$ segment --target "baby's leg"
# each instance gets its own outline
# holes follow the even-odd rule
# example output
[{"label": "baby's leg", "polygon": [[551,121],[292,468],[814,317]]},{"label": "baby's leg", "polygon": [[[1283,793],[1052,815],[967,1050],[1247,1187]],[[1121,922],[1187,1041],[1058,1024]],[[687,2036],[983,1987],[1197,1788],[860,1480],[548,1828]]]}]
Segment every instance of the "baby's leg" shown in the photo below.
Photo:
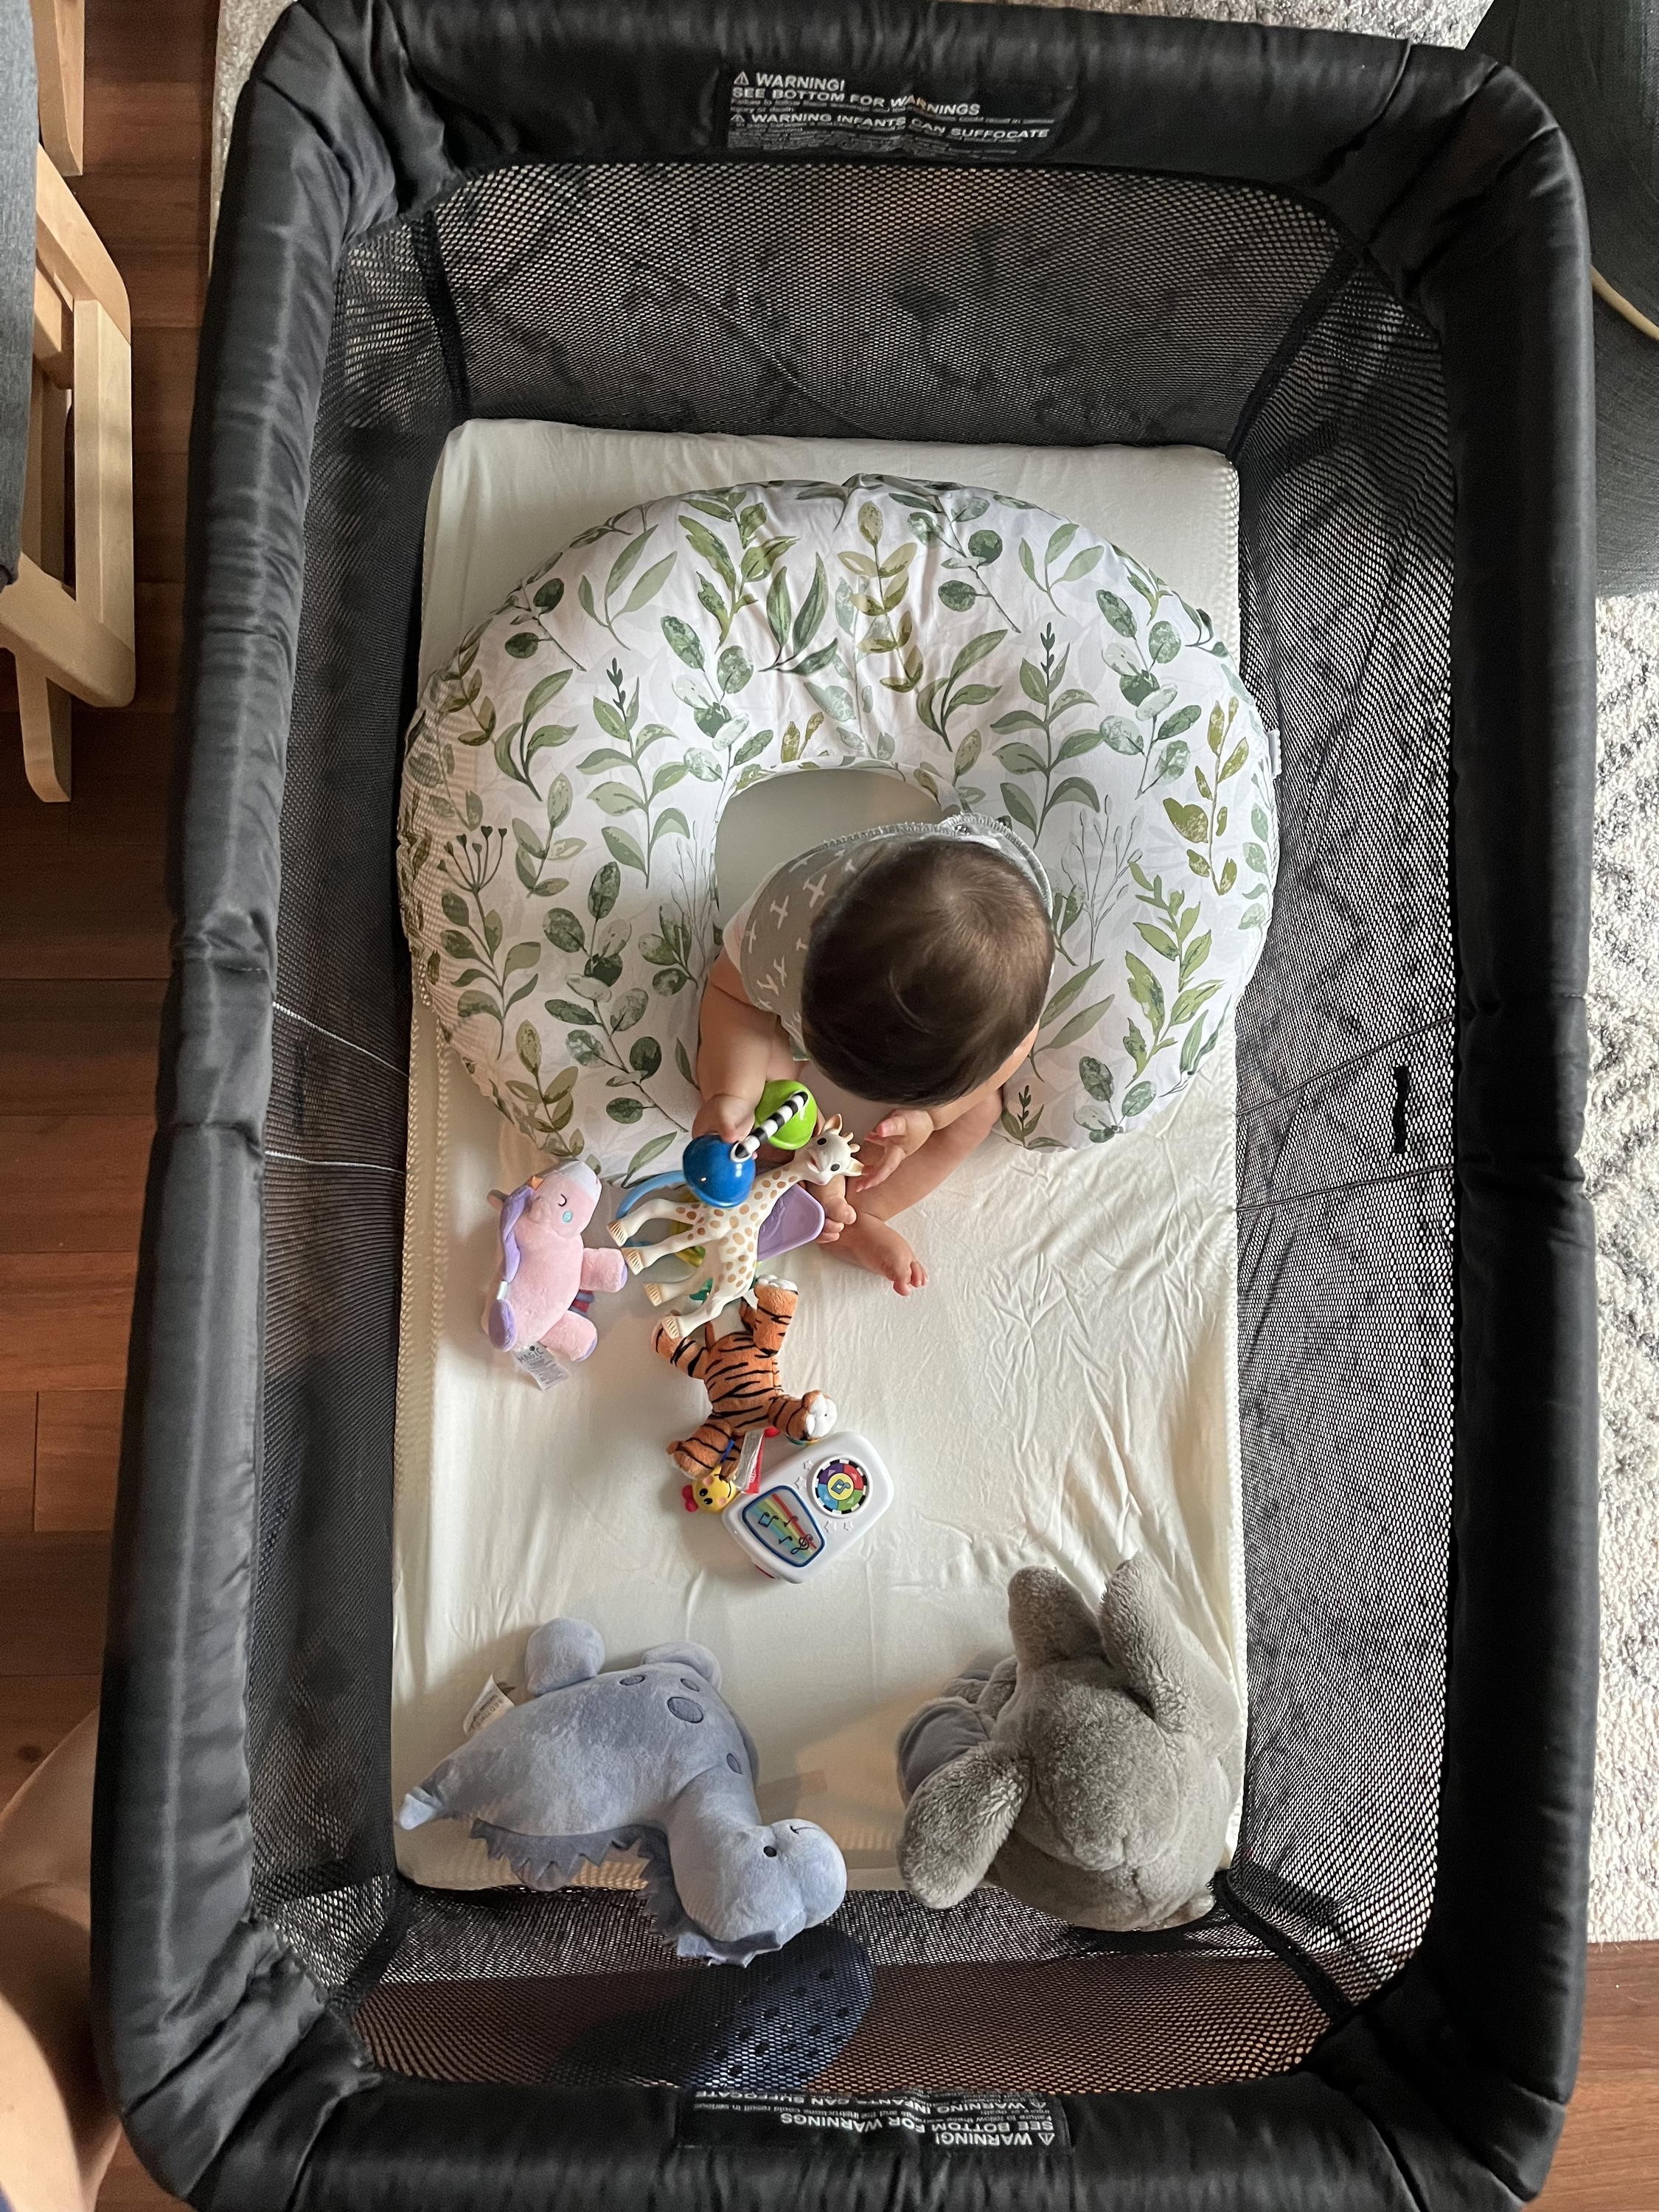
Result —
[{"label": "baby's leg", "polygon": [[1000,1091],[988,1088],[971,1099],[945,1127],[939,1128],[864,1200],[854,1185],[853,1196],[857,1218],[829,1249],[837,1256],[889,1279],[900,1296],[927,1285],[927,1272],[905,1239],[890,1225],[890,1218],[934,1190],[987,1136],[1000,1115]]}]

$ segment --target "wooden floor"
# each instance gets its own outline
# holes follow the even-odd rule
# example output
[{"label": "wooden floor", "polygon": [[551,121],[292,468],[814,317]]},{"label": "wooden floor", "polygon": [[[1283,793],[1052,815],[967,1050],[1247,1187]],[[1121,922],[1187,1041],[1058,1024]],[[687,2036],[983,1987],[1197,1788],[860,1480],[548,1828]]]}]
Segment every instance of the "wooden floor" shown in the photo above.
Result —
[{"label": "wooden floor", "polygon": [[[0,1795],[9,1790],[94,1700],[125,1341],[151,1111],[157,1019],[168,957],[163,854],[180,616],[186,444],[205,259],[208,127],[216,17],[210,0],[87,0],[86,173],[76,190],[125,275],[133,308],[139,695],[124,714],[76,713],[74,803],[46,809],[26,789],[7,661],[0,701]],[[1559,2212],[1659,2212],[1659,1945],[1594,1954],[1583,2075],[1545,2204]],[[125,2154],[105,2189],[105,2205],[138,2206],[166,2201]]]}]

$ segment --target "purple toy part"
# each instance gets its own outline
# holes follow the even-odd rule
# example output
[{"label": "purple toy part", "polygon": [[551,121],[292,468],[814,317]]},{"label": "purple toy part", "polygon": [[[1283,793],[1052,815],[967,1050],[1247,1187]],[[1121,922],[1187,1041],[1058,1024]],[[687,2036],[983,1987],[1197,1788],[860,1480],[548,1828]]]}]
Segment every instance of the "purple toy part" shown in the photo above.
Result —
[{"label": "purple toy part", "polygon": [[502,1256],[501,1279],[509,1283],[515,1279],[520,1263],[521,1253],[514,1231],[516,1224],[534,1194],[534,1184],[527,1182],[503,1198],[498,1219]]},{"label": "purple toy part", "polygon": [[822,1204],[799,1184],[790,1186],[774,1206],[761,1228],[757,1241],[757,1259],[766,1261],[817,1240],[824,1224],[825,1217]]},{"label": "purple toy part", "polygon": [[[534,1185],[529,1181],[502,1198],[498,1221],[501,1262],[499,1280],[509,1284],[515,1279],[521,1261],[521,1251],[514,1231],[517,1223],[534,1194]],[[497,1350],[512,1351],[516,1341],[516,1327],[510,1304],[499,1296],[491,1302],[486,1331],[489,1341]]]}]

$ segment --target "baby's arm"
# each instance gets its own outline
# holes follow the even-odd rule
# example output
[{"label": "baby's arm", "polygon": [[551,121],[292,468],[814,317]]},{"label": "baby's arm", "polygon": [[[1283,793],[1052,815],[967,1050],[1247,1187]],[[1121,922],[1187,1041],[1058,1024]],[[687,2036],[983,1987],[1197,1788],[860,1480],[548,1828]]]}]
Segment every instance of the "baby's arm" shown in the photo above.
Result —
[{"label": "baby's arm", "polygon": [[782,1030],[775,1018],[750,1003],[730,956],[722,951],[709,975],[701,1005],[697,1082],[703,1103],[693,1124],[694,1136],[713,1132],[732,1143],[747,1135],[753,1125],[755,1106],[780,1054],[787,1055]]},{"label": "baby's arm", "polygon": [[[887,1221],[935,1189],[978,1146],[994,1126],[1000,1110],[1000,1089],[988,1086],[964,1100],[930,1110],[915,1110],[890,1116],[878,1127],[892,1133],[890,1152],[866,1191],[860,1188],[859,1211],[864,1218]],[[901,1132],[892,1127],[898,1121],[905,1125]]]}]

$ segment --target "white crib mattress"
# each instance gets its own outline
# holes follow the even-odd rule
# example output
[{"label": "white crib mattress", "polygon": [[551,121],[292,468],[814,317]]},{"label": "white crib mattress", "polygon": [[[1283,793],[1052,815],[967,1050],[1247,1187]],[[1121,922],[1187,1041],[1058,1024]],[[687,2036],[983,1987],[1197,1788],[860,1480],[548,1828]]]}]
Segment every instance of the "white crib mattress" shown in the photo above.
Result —
[{"label": "white crib mattress", "polygon": [[[996,1137],[903,1223],[930,1269],[929,1289],[908,1299],[811,1250],[780,1264],[804,1293],[781,1364],[787,1389],[822,1388],[881,1450],[897,1486],[892,1510],[851,1554],[799,1589],[757,1575],[714,1516],[686,1514],[663,1446],[702,1419],[704,1395],[651,1352],[652,1311],[638,1283],[594,1307],[600,1346],[563,1386],[542,1394],[487,1346],[478,1320],[495,1246],[487,1191],[519,1183],[542,1159],[477,1092],[418,1005],[414,1023],[396,1479],[392,1778],[394,1803],[460,1740],[465,1712],[489,1674],[515,1681],[528,1631],[559,1613],[593,1620],[617,1662],[652,1643],[692,1637],[719,1655],[727,1696],[758,1744],[763,1811],[819,1820],[842,1846],[854,1887],[896,1887],[895,1739],[906,1717],[977,1654],[1006,1650],[1006,1583],[1021,1564],[1051,1564],[1091,1589],[1133,1550],[1152,1551],[1192,1632],[1243,1686],[1243,1619],[1236,1396],[1233,1072],[1230,1036],[1169,1116],[1091,1152],[1025,1155]],[[1237,638],[1237,485],[1226,463],[1197,449],[1051,451],[599,432],[544,423],[472,422],[448,441],[428,505],[422,665],[426,672],[526,574],[582,530],[642,498],[747,480],[884,472],[994,486],[1073,517],[1134,552]],[[465,1889],[513,1881],[457,1823],[397,1832],[400,1865],[420,1882]],[[627,1862],[592,1872],[601,1883],[634,1879]]]}]

